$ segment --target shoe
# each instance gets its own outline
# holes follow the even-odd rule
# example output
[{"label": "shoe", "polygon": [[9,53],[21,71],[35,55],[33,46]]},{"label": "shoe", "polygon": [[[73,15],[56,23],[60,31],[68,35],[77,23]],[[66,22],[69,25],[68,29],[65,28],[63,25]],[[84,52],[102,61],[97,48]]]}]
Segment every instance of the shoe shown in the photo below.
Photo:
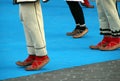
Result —
[{"label": "shoe", "polygon": [[96,45],[91,45],[89,48],[96,50],[100,48],[98,47],[104,47],[108,44],[107,43],[106,41],[102,41]]},{"label": "shoe", "polygon": [[98,47],[104,47],[110,42],[111,38],[112,37],[107,37],[105,36],[101,42],[100,42],[96,45],[91,45],[90,48],[96,50],[100,48]]},{"label": "shoe", "polygon": [[49,59],[47,55],[45,56],[36,56],[36,57],[33,63],[32,64],[32,65],[26,67],[25,70],[30,71],[34,70],[38,70],[42,68],[44,66],[49,62]]},{"label": "shoe", "polygon": [[16,62],[16,65],[21,66],[26,66],[31,65],[35,58],[35,55],[29,55],[27,59],[26,60],[22,62],[20,61]]},{"label": "shoe", "polygon": [[67,32],[66,34],[67,36],[71,36],[75,35],[78,31],[78,29],[76,29],[71,32]]},{"label": "shoe", "polygon": [[115,50],[119,48],[120,48],[120,38],[112,38],[111,41],[112,42],[110,42],[104,47],[99,47],[100,50],[104,51],[108,51]]},{"label": "shoe", "polygon": [[85,35],[88,31],[88,28],[87,28],[83,30],[78,29],[76,34],[74,36],[73,34],[73,38],[80,38]]},{"label": "shoe", "polygon": [[87,8],[94,8],[94,6],[93,5],[89,5],[84,3],[81,3],[81,5],[86,7]]},{"label": "shoe", "polygon": [[86,5],[86,8],[94,8],[94,6],[92,5]]}]

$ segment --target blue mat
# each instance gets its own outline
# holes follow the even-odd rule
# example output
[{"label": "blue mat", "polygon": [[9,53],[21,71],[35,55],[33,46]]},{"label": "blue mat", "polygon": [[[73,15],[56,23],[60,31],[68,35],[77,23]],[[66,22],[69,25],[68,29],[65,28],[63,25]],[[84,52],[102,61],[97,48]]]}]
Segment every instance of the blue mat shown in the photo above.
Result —
[{"label": "blue mat", "polygon": [[94,9],[83,8],[85,16],[86,24],[89,30],[89,32],[82,38],[78,39],[74,39],[71,37],[66,36],[66,32],[71,31],[74,29],[74,21],[69,10],[67,5],[64,0],[52,0],[48,3],[44,4],[42,2],[44,21],[45,27],[46,39],[48,54],[50,58],[50,62],[44,67],[40,70],[36,71],[25,71],[23,67],[19,67],[14,63],[19,60],[23,60],[27,57],[26,44],[22,25],[19,19],[19,9],[18,5],[12,5],[12,1],[10,0],[1,0],[0,3],[0,15],[1,13],[0,20],[0,27],[1,25],[0,34],[1,39],[0,42],[1,46],[0,47],[0,51],[1,55],[0,60],[0,80],[1,80],[18,77],[25,76],[33,74],[47,72],[51,71],[56,70],[73,67],[76,66],[80,66],[90,64],[103,62],[107,61],[120,59],[120,49],[113,51],[106,51],[92,50],[88,47],[92,44],[97,44],[102,38],[103,37],[99,35],[99,26],[98,17],[95,2],[90,3],[95,5]]}]

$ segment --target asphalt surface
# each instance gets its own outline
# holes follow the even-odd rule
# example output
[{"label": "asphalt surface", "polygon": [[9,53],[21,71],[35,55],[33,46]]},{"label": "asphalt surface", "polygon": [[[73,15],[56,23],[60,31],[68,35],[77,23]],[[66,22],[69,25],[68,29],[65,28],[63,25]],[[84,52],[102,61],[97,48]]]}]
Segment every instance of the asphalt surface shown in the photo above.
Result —
[{"label": "asphalt surface", "polygon": [[3,80],[1,81],[120,81],[120,60],[114,60],[112,61],[111,61],[99,63],[88,65],[74,67],[65,69],[63,69],[55,71],[48,72],[40,74],[36,74],[22,77],[15,78]]}]

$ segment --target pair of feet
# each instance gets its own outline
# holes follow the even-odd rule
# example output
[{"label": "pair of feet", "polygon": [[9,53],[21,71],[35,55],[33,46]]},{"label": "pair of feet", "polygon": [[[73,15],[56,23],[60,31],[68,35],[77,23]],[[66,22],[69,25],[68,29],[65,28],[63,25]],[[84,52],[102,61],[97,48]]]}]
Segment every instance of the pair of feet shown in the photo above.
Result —
[{"label": "pair of feet", "polygon": [[120,48],[120,38],[114,37],[116,38],[112,37],[104,37],[103,40],[96,45],[91,45],[90,48],[93,49],[98,50],[96,49],[106,51],[115,50],[119,48]]},{"label": "pair of feet", "polygon": [[76,29],[71,32],[67,32],[66,35],[68,36],[72,36],[74,38],[80,38],[85,35],[88,31],[88,29],[86,27],[84,30]]},{"label": "pair of feet", "polygon": [[39,70],[40,69],[49,62],[49,58],[46,54],[46,56],[41,56],[29,55],[27,59],[26,60],[22,62],[20,61],[19,61],[15,63],[19,66],[21,66],[25,67],[26,66],[25,70],[29,71],[34,70]]}]

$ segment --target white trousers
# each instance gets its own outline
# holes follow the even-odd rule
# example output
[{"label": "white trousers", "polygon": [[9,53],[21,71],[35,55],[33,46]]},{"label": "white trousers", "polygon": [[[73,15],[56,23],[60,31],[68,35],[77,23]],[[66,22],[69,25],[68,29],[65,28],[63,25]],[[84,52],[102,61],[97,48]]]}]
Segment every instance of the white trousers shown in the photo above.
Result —
[{"label": "white trousers", "polygon": [[40,2],[38,1],[39,2],[31,3],[21,3],[19,9],[20,7],[20,14],[21,20],[24,26],[24,30],[27,44],[28,54],[32,55],[41,56],[47,55],[46,44],[44,32],[43,18],[42,13]]},{"label": "white trousers", "polygon": [[108,35],[119,36],[120,36],[120,20],[118,14],[118,12],[116,6],[116,0],[96,0],[98,12],[99,17],[100,27],[101,30],[100,30],[102,34]]}]

